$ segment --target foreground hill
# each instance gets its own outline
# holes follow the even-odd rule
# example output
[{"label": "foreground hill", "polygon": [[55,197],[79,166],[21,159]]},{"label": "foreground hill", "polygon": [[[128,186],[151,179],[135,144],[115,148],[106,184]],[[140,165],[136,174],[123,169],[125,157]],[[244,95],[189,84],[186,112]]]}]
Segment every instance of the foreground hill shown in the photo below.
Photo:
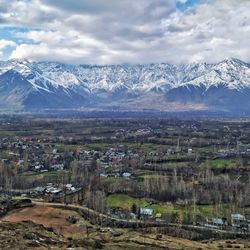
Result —
[{"label": "foreground hill", "polygon": [[[161,249],[177,250],[212,249],[249,249],[249,241],[240,239],[234,240],[208,240],[202,242],[169,236],[165,234],[158,234],[155,229],[140,229],[102,228],[92,225],[81,217],[76,212],[57,208],[42,206],[35,206],[13,211],[1,219],[0,224],[0,248],[3,249],[96,249],[119,250],[128,249],[132,250]],[[76,223],[70,223],[68,219],[71,215],[78,219]],[[191,232],[183,232],[183,235],[196,235]],[[181,233],[180,229],[176,229],[176,233]],[[172,228],[171,230],[172,234],[175,234]]]}]

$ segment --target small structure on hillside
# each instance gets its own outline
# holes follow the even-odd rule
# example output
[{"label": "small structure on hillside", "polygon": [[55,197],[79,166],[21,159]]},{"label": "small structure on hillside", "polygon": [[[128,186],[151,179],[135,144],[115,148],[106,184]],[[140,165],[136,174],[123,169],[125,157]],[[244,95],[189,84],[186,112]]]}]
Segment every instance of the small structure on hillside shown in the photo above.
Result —
[{"label": "small structure on hillside", "polygon": [[231,223],[233,228],[240,230],[248,230],[248,223],[245,216],[241,214],[237,214],[239,213],[235,214],[231,214]]},{"label": "small structure on hillside", "polygon": [[122,175],[122,177],[126,178],[130,178],[131,177],[131,173],[128,172],[124,172]]},{"label": "small structure on hillside", "polygon": [[153,216],[153,209],[145,208],[140,208],[140,217],[146,219],[144,218],[149,218]]}]

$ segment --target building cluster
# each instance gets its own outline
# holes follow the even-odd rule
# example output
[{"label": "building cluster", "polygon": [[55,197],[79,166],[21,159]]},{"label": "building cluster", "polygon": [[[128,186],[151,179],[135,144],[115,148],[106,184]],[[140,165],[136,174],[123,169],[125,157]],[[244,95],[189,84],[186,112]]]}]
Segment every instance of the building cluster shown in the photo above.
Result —
[{"label": "building cluster", "polygon": [[65,157],[63,152],[59,152],[55,147],[55,145],[51,144],[45,144],[44,142],[30,138],[24,138],[16,140],[12,138],[4,138],[0,140],[1,160],[3,164],[15,166],[19,172],[28,171],[41,172],[56,171],[64,169]]},{"label": "building cluster", "polygon": [[217,218],[207,219],[207,223],[204,225],[207,227],[218,229],[227,229],[235,231],[240,231],[249,232],[250,230],[250,220],[245,217],[246,216],[239,213],[234,213],[236,214],[231,214],[231,218],[229,220],[226,218]]},{"label": "building cluster", "polygon": [[39,186],[35,187],[31,195],[32,196],[36,198],[42,198],[46,201],[55,202],[78,202],[82,200],[83,198],[83,190],[81,187],[77,187],[72,184],[69,183],[64,185],[60,184],[48,183],[47,184],[43,186]]}]

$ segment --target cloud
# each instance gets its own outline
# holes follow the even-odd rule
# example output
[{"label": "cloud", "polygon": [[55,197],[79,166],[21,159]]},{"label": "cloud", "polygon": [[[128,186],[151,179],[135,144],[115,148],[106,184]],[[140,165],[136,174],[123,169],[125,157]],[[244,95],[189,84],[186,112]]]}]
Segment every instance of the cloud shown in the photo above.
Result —
[{"label": "cloud", "polygon": [[183,13],[175,13],[172,18],[165,20],[164,24],[168,38],[171,47],[176,47],[180,56],[183,61],[195,61],[193,60],[212,62],[222,60],[227,57],[237,57],[243,60],[249,61],[250,59],[249,53],[245,53],[249,50],[247,45],[250,38],[250,14],[250,2],[232,0],[230,1],[224,0],[223,0],[200,4],[194,8],[190,9]]},{"label": "cloud", "polygon": [[[36,60],[54,60],[75,63],[110,64],[121,63],[141,63],[160,62],[164,61],[177,63],[197,61],[213,62],[222,60],[227,57],[236,57],[243,60],[250,61],[250,51],[248,41],[250,41],[250,1],[226,0],[201,0],[199,4],[193,5],[182,11],[176,8],[176,0],[142,0],[138,1],[124,0],[90,0],[75,1],[69,0],[16,0],[10,1],[0,0],[0,26],[27,28],[13,31],[14,43],[11,58],[26,58]],[[189,3],[184,0],[177,0],[185,5]]]},{"label": "cloud", "polygon": [[1,39],[0,42],[0,50],[5,49],[7,47],[15,47],[16,45],[16,43],[12,41],[3,39]]},{"label": "cloud", "polygon": [[4,54],[4,51],[8,49],[16,47],[18,45],[13,41],[4,39],[0,39],[0,58],[3,58]]}]

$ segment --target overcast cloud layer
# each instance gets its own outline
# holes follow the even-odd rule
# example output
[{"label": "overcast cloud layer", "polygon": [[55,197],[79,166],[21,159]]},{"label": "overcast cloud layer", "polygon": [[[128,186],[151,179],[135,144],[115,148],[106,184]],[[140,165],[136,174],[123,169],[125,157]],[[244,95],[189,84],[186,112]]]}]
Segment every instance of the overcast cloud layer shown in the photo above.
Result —
[{"label": "overcast cloud layer", "polygon": [[134,1],[130,0],[52,0],[0,0],[0,59],[7,59],[12,58],[29,59],[39,61],[44,60],[61,61],[70,63],[103,64],[132,63],[169,62],[175,63],[198,62],[216,62],[229,57],[233,57],[250,62],[250,1],[246,0],[147,0]]}]

